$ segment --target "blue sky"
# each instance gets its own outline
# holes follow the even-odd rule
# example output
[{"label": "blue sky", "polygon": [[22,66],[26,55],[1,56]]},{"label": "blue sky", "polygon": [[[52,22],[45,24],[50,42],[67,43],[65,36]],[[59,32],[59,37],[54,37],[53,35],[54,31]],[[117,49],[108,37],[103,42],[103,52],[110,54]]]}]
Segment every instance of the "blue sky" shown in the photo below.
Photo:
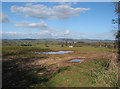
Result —
[{"label": "blue sky", "polygon": [[38,2],[32,3],[24,2],[9,2],[5,3],[6,2],[2,3],[2,38],[5,39],[15,39],[32,38],[36,39],[47,38],[64,38],[83,39],[114,39],[113,32],[115,25],[112,24],[112,19],[116,18],[117,16],[114,12],[114,6],[113,2],[66,2],[68,3],[62,2],[42,2],[36,3]]}]

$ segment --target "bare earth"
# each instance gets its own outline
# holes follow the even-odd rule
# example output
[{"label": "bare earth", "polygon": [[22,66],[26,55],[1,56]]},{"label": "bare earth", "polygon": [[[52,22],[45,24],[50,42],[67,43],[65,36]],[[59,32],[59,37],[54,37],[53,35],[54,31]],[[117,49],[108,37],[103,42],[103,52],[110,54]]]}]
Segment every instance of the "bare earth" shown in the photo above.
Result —
[{"label": "bare earth", "polygon": [[[59,68],[69,66],[74,66],[84,62],[86,62],[97,59],[103,60],[101,59],[110,59],[112,54],[116,55],[117,57],[117,53],[102,51],[103,52],[99,51],[95,51],[85,52],[76,51],[73,53],[59,54],[50,54],[52,55],[48,54],[49,56],[48,58],[44,59],[44,58],[39,60],[35,60],[34,62],[29,65],[30,67],[30,65],[38,67],[41,66],[46,66],[46,67],[48,71],[46,72],[50,73],[53,72],[51,73],[55,73]],[[85,59],[84,61],[76,63],[69,63],[68,60],[73,59],[75,58],[81,58]],[[44,73],[40,73],[38,74],[42,74]]]}]

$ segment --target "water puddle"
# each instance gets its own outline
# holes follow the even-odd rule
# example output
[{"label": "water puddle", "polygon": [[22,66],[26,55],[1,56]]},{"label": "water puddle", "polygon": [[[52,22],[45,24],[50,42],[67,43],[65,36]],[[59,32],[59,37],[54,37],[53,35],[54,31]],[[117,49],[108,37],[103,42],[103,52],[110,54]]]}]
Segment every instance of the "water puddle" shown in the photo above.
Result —
[{"label": "water puddle", "polygon": [[73,53],[75,51],[59,51],[57,52],[34,52],[37,54],[60,54],[69,53]]},{"label": "water puddle", "polygon": [[71,60],[67,61],[69,62],[79,62],[84,60],[86,59],[73,59]]}]

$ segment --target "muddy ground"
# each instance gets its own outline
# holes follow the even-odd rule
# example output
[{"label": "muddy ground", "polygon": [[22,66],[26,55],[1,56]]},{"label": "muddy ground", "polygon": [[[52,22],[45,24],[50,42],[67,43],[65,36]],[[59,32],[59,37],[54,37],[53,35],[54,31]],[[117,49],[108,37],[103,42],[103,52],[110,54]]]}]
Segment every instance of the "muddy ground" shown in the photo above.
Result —
[{"label": "muddy ground", "polygon": [[[72,50],[75,52],[73,53],[57,54],[44,54],[49,56],[47,57],[49,58],[45,58],[38,60],[39,59],[34,59],[34,62],[26,64],[28,65],[26,66],[31,66],[37,68],[42,67],[42,66],[46,68],[48,70],[44,72],[39,72],[38,74],[42,75],[43,74],[55,73],[57,70],[63,67],[71,66],[75,66],[85,62],[87,62],[98,59],[100,60],[105,59],[107,60],[110,59],[112,54],[116,55],[117,57],[117,53],[113,52],[103,51],[89,51],[83,52]],[[86,59],[80,62],[74,63],[67,62],[70,60],[75,58],[81,58]]]}]

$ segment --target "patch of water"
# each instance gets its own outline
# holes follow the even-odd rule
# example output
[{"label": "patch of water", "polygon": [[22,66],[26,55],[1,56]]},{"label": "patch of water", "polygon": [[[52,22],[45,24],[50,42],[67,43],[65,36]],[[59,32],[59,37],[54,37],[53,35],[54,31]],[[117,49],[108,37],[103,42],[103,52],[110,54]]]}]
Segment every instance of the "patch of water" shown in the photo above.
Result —
[{"label": "patch of water", "polygon": [[69,53],[73,53],[75,51],[59,51],[57,52],[34,52],[37,54],[60,54]]},{"label": "patch of water", "polygon": [[68,62],[79,62],[85,60],[83,59],[73,59]]}]

